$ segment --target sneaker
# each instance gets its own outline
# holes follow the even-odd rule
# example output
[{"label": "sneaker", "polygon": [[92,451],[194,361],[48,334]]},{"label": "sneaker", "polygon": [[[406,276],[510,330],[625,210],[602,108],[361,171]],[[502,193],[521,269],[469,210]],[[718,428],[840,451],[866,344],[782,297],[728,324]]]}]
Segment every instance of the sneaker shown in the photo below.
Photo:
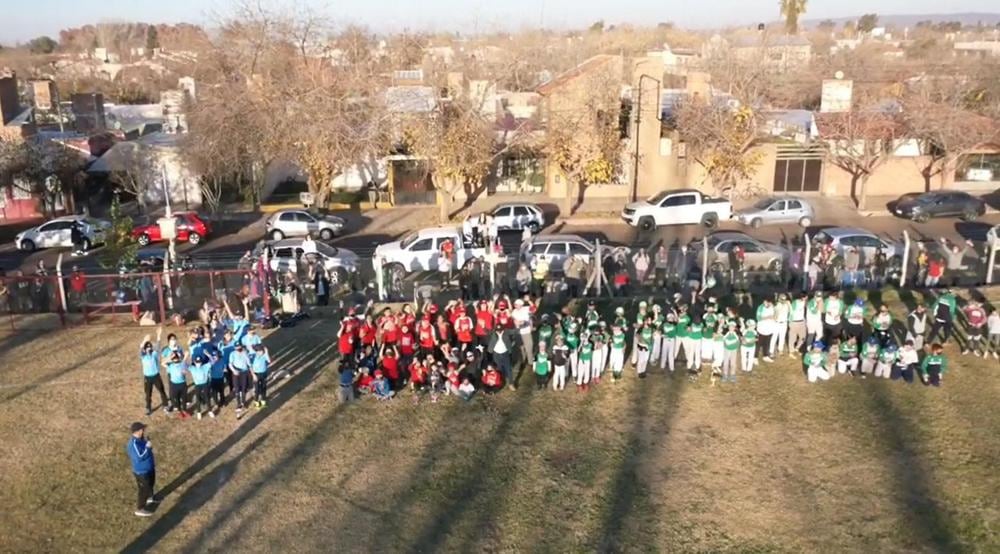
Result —
[{"label": "sneaker", "polygon": [[159,503],[159,499],[157,499],[155,493],[153,496],[148,499],[147,498],[146,504],[147,506],[154,505]]},{"label": "sneaker", "polygon": [[260,403],[259,407],[262,408],[266,408],[267,406],[267,402],[266,400],[262,400]]},{"label": "sneaker", "polygon": [[969,350],[962,350],[961,353],[961,355],[965,355],[969,354]]},{"label": "sneaker", "polygon": [[198,412],[196,415],[196,419],[200,421],[202,418],[203,417],[201,412]]},{"label": "sneaker", "polygon": [[150,517],[154,514],[153,513],[145,509],[139,509],[134,512],[134,515],[141,517]]},{"label": "sneaker", "polygon": [[209,413],[209,417],[214,419],[216,417],[216,413],[212,410],[209,410],[208,415]]},{"label": "sneaker", "polygon": [[762,358],[764,362],[771,363],[774,361],[771,357],[766,356]]}]

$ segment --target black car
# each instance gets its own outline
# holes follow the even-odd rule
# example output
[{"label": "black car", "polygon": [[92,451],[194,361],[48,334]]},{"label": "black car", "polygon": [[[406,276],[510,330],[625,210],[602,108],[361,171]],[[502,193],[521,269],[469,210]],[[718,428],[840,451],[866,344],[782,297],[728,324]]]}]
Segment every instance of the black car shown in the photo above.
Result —
[{"label": "black car", "polygon": [[984,201],[965,192],[955,191],[934,191],[921,194],[905,194],[890,207],[894,215],[919,222],[924,222],[934,217],[958,216],[967,221],[972,221],[983,215],[987,209]]}]

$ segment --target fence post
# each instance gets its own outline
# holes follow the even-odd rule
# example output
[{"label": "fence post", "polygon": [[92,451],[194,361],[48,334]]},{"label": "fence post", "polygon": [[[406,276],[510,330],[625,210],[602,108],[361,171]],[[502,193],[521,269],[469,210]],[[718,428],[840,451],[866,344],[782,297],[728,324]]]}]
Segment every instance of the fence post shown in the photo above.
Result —
[{"label": "fence post", "polygon": [[67,304],[66,293],[63,279],[62,268],[62,261],[63,255],[61,252],[58,256],[56,264],[56,273],[57,277],[60,303],[63,312],[67,312]]},{"label": "fence post", "polygon": [[804,247],[804,255],[800,265],[802,285],[803,292],[809,290],[809,268],[812,262],[811,249],[811,239],[808,233],[803,233]]},{"label": "fence post", "polygon": [[166,316],[164,296],[163,287],[163,276],[159,274],[154,274],[157,287],[158,297],[159,310],[160,314],[160,321],[161,325],[166,324]]},{"label": "fence post", "polygon": [[[376,279],[378,300],[383,303],[386,299],[384,271],[382,259],[376,255],[373,259],[373,266],[376,272]],[[493,275],[492,264],[491,267],[491,284],[493,281]]]},{"label": "fence post", "polygon": [[911,247],[911,243],[908,232],[905,228],[903,231],[904,245],[904,249],[903,253],[899,284],[900,288],[905,287],[908,267],[908,259]]},{"label": "fence post", "polygon": [[995,243],[990,246],[990,252],[988,258],[988,262],[986,280],[986,284],[989,285],[993,283],[993,278],[994,270],[996,263],[996,259],[997,253],[1000,248],[1000,243]]},{"label": "fence post", "polygon": [[702,269],[701,290],[704,290],[707,283],[708,269],[708,249],[707,236],[703,236],[702,243],[702,253],[703,251],[702,260]]},{"label": "fence post", "polygon": [[258,264],[258,277],[262,291],[262,297],[264,308],[264,315],[269,318],[271,314],[269,284],[267,276],[267,272],[264,264]]}]

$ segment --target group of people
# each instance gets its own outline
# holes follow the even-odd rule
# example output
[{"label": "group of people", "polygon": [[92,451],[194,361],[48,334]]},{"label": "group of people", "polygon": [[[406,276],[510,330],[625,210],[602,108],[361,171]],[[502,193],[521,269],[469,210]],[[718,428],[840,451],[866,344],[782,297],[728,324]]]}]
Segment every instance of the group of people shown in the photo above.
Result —
[{"label": "group of people", "polygon": [[[267,407],[267,384],[272,375],[270,354],[257,331],[250,323],[248,302],[243,300],[243,312],[233,312],[227,302],[222,310],[205,310],[205,322],[190,331],[186,348],[173,333],[169,334],[165,345],[161,343],[162,327],[158,328],[155,340],[148,334],[140,341],[139,360],[144,382],[145,408],[147,417],[152,413],[152,390],[158,391],[163,409],[168,413],[177,413],[182,420],[192,414],[199,420],[206,414],[213,419],[230,400],[236,400],[236,417],[241,417],[246,409],[250,407],[249,396],[252,385],[253,406],[259,409]],[[162,372],[166,373],[169,389],[169,398],[164,386]],[[189,391],[189,384],[193,389],[193,395]]]},{"label": "group of people", "polygon": [[870,306],[862,298],[848,303],[843,292],[767,296],[756,307],[744,302],[722,306],[715,297],[692,293],[686,298],[678,292],[663,305],[641,301],[633,314],[620,306],[611,314],[602,314],[592,301],[581,315],[564,312],[543,313],[530,295],[512,298],[504,294],[476,302],[452,301],[441,307],[429,302],[418,310],[411,304],[373,314],[369,306],[349,311],[340,326],[337,339],[340,355],[340,396],[343,401],[366,395],[389,400],[408,388],[416,393],[428,392],[433,401],[450,393],[468,400],[478,390],[491,394],[506,386],[514,388],[520,372],[531,372],[539,389],[564,390],[568,382],[583,391],[609,377],[614,382],[622,377],[627,363],[641,379],[654,369],[672,372],[683,368],[695,380],[705,367],[711,369],[712,382],[735,383],[738,373],[751,374],[760,363],[772,363],[779,355],[801,356],[804,376],[812,383],[840,374],[892,378],[912,382],[917,374],[928,384],[938,385],[946,366],[941,345],[952,339],[958,318],[964,319],[964,354],[1000,358],[1000,313],[972,299],[959,311],[954,294],[947,290],[929,306],[919,305],[899,323],[886,305]]}]

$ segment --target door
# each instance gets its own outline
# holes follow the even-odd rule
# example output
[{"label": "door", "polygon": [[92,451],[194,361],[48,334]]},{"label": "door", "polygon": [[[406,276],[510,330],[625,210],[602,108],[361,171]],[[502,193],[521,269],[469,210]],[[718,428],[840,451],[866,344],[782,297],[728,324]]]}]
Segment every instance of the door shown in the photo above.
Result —
[{"label": "door", "polygon": [[679,194],[667,197],[660,203],[661,209],[656,211],[655,218],[657,225],[668,225],[680,222],[690,221],[692,218],[691,214],[684,215],[684,212],[697,202],[695,194]]},{"label": "door", "polygon": [[522,206],[513,207],[513,228],[517,230],[521,230],[529,224],[530,220],[530,214],[527,208]]},{"label": "door", "polygon": [[191,230],[191,226],[186,218],[182,216],[177,216],[175,219],[175,227],[177,235],[176,238],[179,241],[187,241]]},{"label": "door", "polygon": [[304,222],[299,220],[299,212],[285,212],[280,215],[278,229],[286,236],[292,236],[303,235],[306,231]]},{"label": "door", "polygon": [[275,249],[271,264],[273,270],[277,272],[297,272],[297,265],[295,257],[295,253],[293,249],[289,247]]},{"label": "door", "polygon": [[314,238],[318,238],[320,228],[318,220],[310,214],[301,211],[298,215],[298,219],[304,230],[302,234],[311,234]]},{"label": "door", "polygon": [[785,213],[787,217],[786,221],[790,223],[796,223],[804,216],[802,203],[798,200],[788,200]]},{"label": "door", "polygon": [[777,223],[784,223],[788,221],[787,202],[784,200],[776,200],[770,205],[765,214],[763,219],[768,222]]},{"label": "door", "polygon": [[749,241],[740,241],[739,246],[743,249],[745,256],[745,263],[747,267],[758,268],[766,266],[771,255],[755,242]]},{"label": "door", "polygon": [[493,215],[498,229],[503,230],[512,229],[513,222],[512,215],[512,207],[501,207],[494,211]]},{"label": "door", "polygon": [[557,268],[562,269],[567,259],[567,244],[560,242],[553,242],[548,245],[548,249],[545,254],[550,264],[550,268]]},{"label": "door", "polygon": [[37,246],[49,248],[52,247],[71,246],[71,236],[70,234],[71,222],[65,221],[58,221],[48,223],[39,228]]},{"label": "door", "polygon": [[408,269],[411,271],[428,270],[436,269],[438,265],[438,253],[435,247],[435,243],[433,238],[420,239],[411,244],[409,249],[410,255],[409,265]]}]

